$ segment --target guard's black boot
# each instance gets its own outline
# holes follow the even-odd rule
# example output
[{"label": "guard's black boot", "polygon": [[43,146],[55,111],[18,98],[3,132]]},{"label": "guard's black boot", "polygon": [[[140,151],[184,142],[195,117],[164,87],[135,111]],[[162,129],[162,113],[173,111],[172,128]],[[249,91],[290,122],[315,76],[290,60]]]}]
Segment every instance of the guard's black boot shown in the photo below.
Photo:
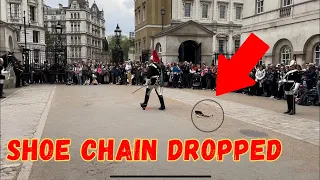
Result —
[{"label": "guard's black boot", "polygon": [[284,114],[289,114],[293,111],[290,110],[286,110],[288,111],[284,112]]},{"label": "guard's black boot", "polygon": [[3,96],[4,93],[3,92],[3,86],[5,85],[1,84],[0,85],[0,97],[1,99],[6,97]]},{"label": "guard's black boot", "polygon": [[140,103],[141,106],[144,111],[147,106],[149,98],[149,95],[145,95],[145,99],[143,103]]},{"label": "guard's black boot", "polygon": [[165,110],[165,106],[163,96],[158,96],[161,106],[159,109],[160,110]]},{"label": "guard's black boot", "polygon": [[295,115],[295,113],[296,112],[292,111],[288,114],[291,115]]}]

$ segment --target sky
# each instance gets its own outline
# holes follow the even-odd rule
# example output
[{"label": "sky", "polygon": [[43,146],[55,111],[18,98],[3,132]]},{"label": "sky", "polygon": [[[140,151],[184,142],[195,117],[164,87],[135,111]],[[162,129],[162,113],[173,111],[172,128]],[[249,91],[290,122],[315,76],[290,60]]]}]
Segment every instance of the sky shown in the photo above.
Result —
[{"label": "sky", "polygon": [[[118,23],[121,30],[122,30],[122,34],[127,35],[130,33],[128,32],[134,32],[134,2],[133,0],[89,0],[89,4],[91,8],[94,1],[95,1],[99,9],[100,10],[104,9],[104,13],[106,22],[105,24],[106,28],[106,35],[113,35],[117,25]],[[57,8],[59,3],[60,3],[64,6],[68,6],[68,0],[44,0],[45,4],[51,7],[56,8]]]}]

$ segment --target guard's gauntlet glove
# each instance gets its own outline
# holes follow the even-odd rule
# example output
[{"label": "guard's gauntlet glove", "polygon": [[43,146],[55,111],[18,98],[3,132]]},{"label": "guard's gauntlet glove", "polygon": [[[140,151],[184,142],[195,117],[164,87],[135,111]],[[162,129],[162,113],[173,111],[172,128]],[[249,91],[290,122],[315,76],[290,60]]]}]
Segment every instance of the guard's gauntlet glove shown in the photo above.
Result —
[{"label": "guard's gauntlet glove", "polygon": [[146,86],[148,86],[150,84],[151,80],[150,79],[146,79],[145,87]]},{"label": "guard's gauntlet glove", "polygon": [[295,95],[299,89],[300,85],[300,83],[296,83],[294,88],[293,91]]}]

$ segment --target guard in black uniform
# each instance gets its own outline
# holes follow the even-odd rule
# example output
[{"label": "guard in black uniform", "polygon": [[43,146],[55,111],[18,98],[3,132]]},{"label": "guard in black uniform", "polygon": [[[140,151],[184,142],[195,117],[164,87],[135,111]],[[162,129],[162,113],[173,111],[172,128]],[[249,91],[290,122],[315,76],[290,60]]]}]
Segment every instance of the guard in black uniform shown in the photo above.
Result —
[{"label": "guard in black uniform", "polygon": [[145,95],[145,99],[143,103],[140,104],[143,110],[147,107],[151,91],[153,90],[154,88],[158,96],[161,106],[159,109],[160,110],[165,110],[164,97],[163,99],[162,93],[162,89],[160,86],[160,82],[161,68],[159,64],[160,62],[160,60],[156,52],[157,51],[153,51],[152,55],[150,59],[150,63],[148,67],[147,74],[146,84],[145,85],[147,86]]},{"label": "guard in black uniform", "polygon": [[287,97],[287,110],[285,113],[285,114],[294,115],[296,112],[295,97],[299,88],[301,81],[302,78],[300,72],[296,69],[297,65],[295,60],[292,60],[290,63],[290,71],[286,73],[286,74],[283,79],[283,81],[285,93]]}]

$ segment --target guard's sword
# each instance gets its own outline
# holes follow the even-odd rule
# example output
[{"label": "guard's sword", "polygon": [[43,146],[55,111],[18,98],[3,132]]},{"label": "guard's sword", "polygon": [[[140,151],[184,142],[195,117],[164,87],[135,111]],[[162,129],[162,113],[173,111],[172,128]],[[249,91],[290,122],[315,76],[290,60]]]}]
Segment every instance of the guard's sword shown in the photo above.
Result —
[{"label": "guard's sword", "polygon": [[139,88],[133,92],[131,93],[133,94],[145,87],[148,85],[143,85],[143,86]]}]

